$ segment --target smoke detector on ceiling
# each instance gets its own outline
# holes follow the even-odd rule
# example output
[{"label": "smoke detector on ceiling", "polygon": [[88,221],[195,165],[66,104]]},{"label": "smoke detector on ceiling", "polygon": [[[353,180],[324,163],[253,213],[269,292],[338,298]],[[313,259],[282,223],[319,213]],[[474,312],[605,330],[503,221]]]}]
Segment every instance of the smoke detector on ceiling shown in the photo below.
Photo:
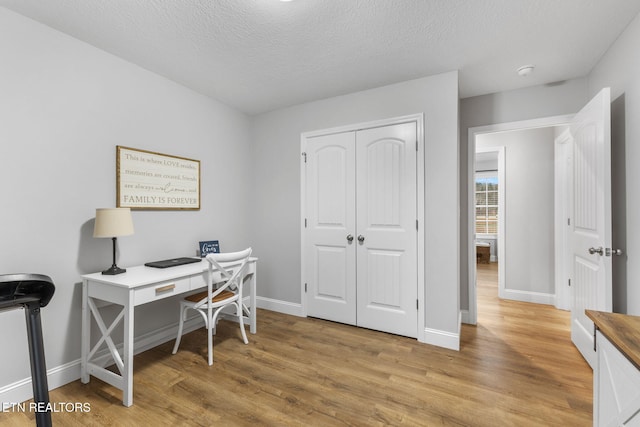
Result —
[{"label": "smoke detector on ceiling", "polygon": [[518,68],[517,72],[519,76],[526,76],[532,73],[535,68],[535,66],[533,65],[526,65],[519,68]]}]

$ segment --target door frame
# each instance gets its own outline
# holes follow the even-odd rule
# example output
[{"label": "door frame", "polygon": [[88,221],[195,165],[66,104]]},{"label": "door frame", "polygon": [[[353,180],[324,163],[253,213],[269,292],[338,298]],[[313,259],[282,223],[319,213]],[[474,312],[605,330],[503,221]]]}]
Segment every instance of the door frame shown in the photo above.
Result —
[{"label": "door frame", "polygon": [[[476,285],[477,275],[475,253],[475,209],[471,209],[475,204],[473,191],[474,185],[476,137],[482,134],[531,129],[536,128],[569,125],[574,115],[561,115],[550,117],[526,120],[494,124],[484,126],[472,127],[468,128],[467,167],[467,174],[468,178],[467,185],[467,242],[468,264],[468,309],[466,313],[463,313],[462,319],[464,323],[473,324],[477,324],[477,300]],[[505,267],[499,266],[499,270]]]},{"label": "door frame", "polygon": [[425,342],[425,264],[424,260],[425,248],[425,217],[424,213],[425,201],[425,152],[424,129],[424,113],[418,113],[404,116],[359,123],[311,131],[301,133],[300,146],[300,174],[301,214],[300,218],[301,254],[301,315],[306,318],[308,314],[305,279],[307,275],[305,258],[306,234],[305,220],[306,216],[306,160],[307,140],[313,137],[393,125],[412,122],[416,122],[417,150],[416,188],[417,192],[416,197],[417,207],[416,218],[418,222],[417,245],[417,275],[418,319],[417,339],[421,342]]},{"label": "door frame", "polygon": [[571,310],[572,296],[568,281],[571,277],[571,240],[569,222],[572,214],[573,192],[572,184],[573,180],[572,171],[572,145],[573,139],[569,127],[554,139],[555,173],[554,222],[556,228],[555,235],[555,307],[564,310]]}]

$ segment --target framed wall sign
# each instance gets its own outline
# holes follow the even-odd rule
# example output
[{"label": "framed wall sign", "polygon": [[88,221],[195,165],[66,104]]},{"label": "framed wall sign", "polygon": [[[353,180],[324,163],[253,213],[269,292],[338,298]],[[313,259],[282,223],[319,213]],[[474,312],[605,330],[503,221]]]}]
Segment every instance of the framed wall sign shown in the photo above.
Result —
[{"label": "framed wall sign", "polygon": [[200,161],[121,146],[117,146],[116,161],[116,206],[134,209],[183,210],[200,210]]}]

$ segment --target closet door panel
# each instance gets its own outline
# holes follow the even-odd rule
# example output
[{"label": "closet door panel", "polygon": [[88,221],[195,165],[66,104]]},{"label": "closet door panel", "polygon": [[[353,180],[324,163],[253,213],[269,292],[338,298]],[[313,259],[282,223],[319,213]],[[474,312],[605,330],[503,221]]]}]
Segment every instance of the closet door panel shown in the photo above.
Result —
[{"label": "closet door panel", "polygon": [[357,325],[364,327],[413,337],[417,337],[417,250],[416,159],[416,142],[417,132],[415,123],[406,123],[358,131],[356,135],[356,174],[357,278]]},{"label": "closet door panel", "polygon": [[307,147],[307,169],[306,192],[307,234],[305,253],[307,277],[307,315],[349,324],[356,324],[356,273],[355,244],[346,238],[355,232],[355,135],[352,131],[346,133],[310,138]]}]

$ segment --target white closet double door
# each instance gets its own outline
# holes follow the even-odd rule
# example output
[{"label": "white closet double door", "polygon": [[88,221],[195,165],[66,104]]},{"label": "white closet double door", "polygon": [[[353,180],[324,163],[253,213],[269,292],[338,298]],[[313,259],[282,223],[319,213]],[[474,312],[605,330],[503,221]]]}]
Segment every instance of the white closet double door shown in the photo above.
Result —
[{"label": "white closet double door", "polygon": [[417,337],[417,165],[417,122],[411,122],[354,131],[307,138],[306,187],[306,235],[304,252],[307,292],[307,313],[311,316],[412,337]]}]

